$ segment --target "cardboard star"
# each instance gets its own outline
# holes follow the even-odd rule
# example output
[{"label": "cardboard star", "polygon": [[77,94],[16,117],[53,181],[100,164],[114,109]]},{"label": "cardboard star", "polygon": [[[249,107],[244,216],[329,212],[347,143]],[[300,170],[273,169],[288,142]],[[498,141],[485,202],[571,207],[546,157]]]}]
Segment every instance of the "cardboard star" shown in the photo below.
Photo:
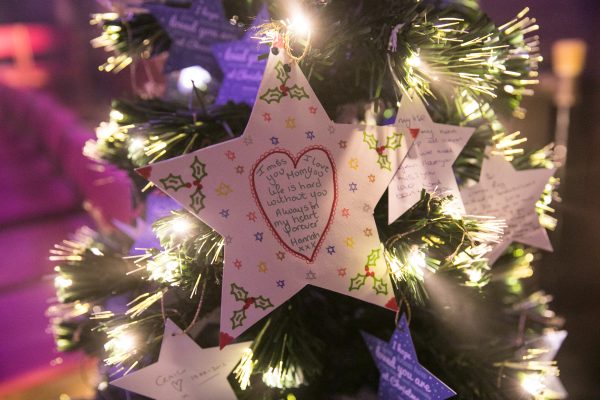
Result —
[{"label": "cardboard star", "polygon": [[380,382],[378,392],[378,398],[384,400],[399,399],[422,400],[445,400],[457,394],[420,364],[419,364],[406,319],[403,315],[391,338],[388,343],[366,333],[362,333],[363,337],[380,372]]},{"label": "cardboard star", "polygon": [[458,156],[474,132],[474,128],[470,128],[434,123],[430,117],[422,101],[416,96],[403,95],[396,119],[396,125],[405,127],[418,136],[406,159],[399,168],[389,187],[388,196],[388,219],[390,224],[403,214],[420,199],[421,190],[424,189],[428,192],[436,192],[444,196],[452,195],[453,199],[448,205],[458,213],[464,215],[464,208],[452,166]]},{"label": "cardboard star", "polygon": [[256,17],[252,25],[241,40],[217,44],[212,46],[214,55],[224,74],[224,78],[215,101],[216,104],[224,104],[228,101],[243,102],[252,105],[256,98],[266,63],[266,59],[259,60],[259,56],[266,54],[269,50],[268,45],[260,43],[252,38],[257,26],[270,20],[267,9],[263,8]]},{"label": "cardboard star", "polygon": [[158,400],[167,400],[186,399],[191,400],[214,399],[237,399],[229,383],[227,377],[241,357],[243,352],[249,347],[250,342],[233,344],[222,350],[217,347],[202,349],[169,319],[167,319],[158,362],[133,372],[111,382],[111,385]]},{"label": "cardboard star", "polygon": [[193,0],[190,8],[173,7],[156,4],[146,4],[145,7],[156,17],[163,28],[168,34],[172,42],[169,52],[169,57],[165,66],[165,73],[191,66],[199,65],[205,69],[212,75],[220,76],[221,72],[212,54],[211,45],[220,42],[235,40],[241,35],[241,30],[229,23],[225,17],[221,1],[207,0]]},{"label": "cardboard star", "polygon": [[336,124],[330,120],[298,65],[289,58],[284,49],[273,46],[249,122],[241,137],[144,168],[138,171],[225,237],[225,252],[221,326],[223,346],[309,284],[325,288],[383,306],[393,297],[381,244],[377,236],[373,210],[414,141],[408,131],[391,126],[367,126]]},{"label": "cardboard star", "polygon": [[461,190],[462,198],[467,212],[472,215],[492,216],[504,220],[506,224],[502,241],[494,246],[492,250],[487,256],[490,263],[494,263],[509,245],[514,241],[549,251],[553,250],[545,229],[541,226],[535,208],[535,204],[540,198],[548,181],[556,169],[534,169],[518,171],[500,155],[492,155],[483,161],[479,183]]}]

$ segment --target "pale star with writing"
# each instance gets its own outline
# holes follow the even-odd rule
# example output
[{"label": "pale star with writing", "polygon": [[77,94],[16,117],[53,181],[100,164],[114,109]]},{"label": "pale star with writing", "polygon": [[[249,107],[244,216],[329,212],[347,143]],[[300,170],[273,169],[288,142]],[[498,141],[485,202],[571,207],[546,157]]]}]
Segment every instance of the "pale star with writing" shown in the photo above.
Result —
[{"label": "pale star with writing", "polygon": [[552,252],[552,247],[546,231],[540,224],[535,207],[536,203],[541,197],[546,185],[556,170],[543,168],[516,171],[512,164],[499,155],[490,155],[489,158],[484,159],[479,182],[471,187],[461,189],[462,198],[467,212],[472,215],[491,216],[505,221],[506,225],[502,239],[486,256],[491,264],[495,262],[512,242],[514,241]]},{"label": "pale star with writing", "polygon": [[363,337],[380,373],[380,380],[378,392],[378,398],[384,400],[408,399],[413,400],[443,400],[453,397],[456,393],[422,366],[418,361],[406,318],[403,314],[389,342],[381,340],[369,334],[362,332]]},{"label": "pale star with writing", "polygon": [[415,143],[405,161],[398,170],[389,187],[388,196],[388,220],[390,224],[402,215],[420,199],[422,189],[445,196],[452,195],[453,199],[448,206],[458,214],[464,214],[464,207],[462,203],[459,188],[453,171],[452,165],[474,132],[474,128],[470,128],[434,123],[421,100],[416,96],[410,97],[406,93],[401,100],[395,124],[410,129],[412,134],[416,136]]},{"label": "pale star with writing", "polygon": [[218,347],[208,348],[201,348],[168,318],[165,322],[165,328],[158,361],[146,367],[134,371],[118,379],[111,381],[111,385],[158,400],[173,400],[182,399],[195,400],[214,399],[233,400],[237,398],[227,379],[228,376],[252,342],[232,344],[221,351]]},{"label": "pale star with writing", "polygon": [[[282,48],[269,53],[265,72],[249,122],[242,136],[186,155],[154,164],[149,179],[223,236],[229,235],[234,239],[224,250],[224,271],[221,310],[221,344],[225,345],[293,296],[308,284],[351,296],[384,307],[394,295],[383,257],[373,258],[370,267],[376,279],[362,279],[363,285],[352,285],[358,274],[364,274],[364,266],[372,252],[381,248],[373,215],[374,208],[385,191],[394,173],[408,152],[413,140],[407,129],[390,126],[373,126],[336,124],[329,118],[299,67]],[[381,169],[378,163],[379,155],[362,140],[366,131],[372,144],[380,146],[391,140],[396,148],[385,150],[390,169]],[[202,166],[202,188],[172,185],[167,189],[160,180],[172,174],[171,182],[191,182]],[[360,167],[377,171],[378,179],[369,184],[368,174],[360,174],[349,167],[350,159],[360,156]],[[244,167],[245,174],[238,174],[226,164],[223,156],[228,150],[236,154],[235,163]],[[191,208],[191,198],[199,189],[204,195],[202,207]],[[233,192],[227,196],[219,196],[213,189],[226,182]],[[219,213],[224,208],[241,218],[222,218]],[[235,268],[230,261],[236,259],[253,268]],[[248,305],[243,311],[244,318],[237,318],[242,300]],[[304,132],[315,132],[314,140],[307,140]],[[285,281],[285,287],[279,289],[272,282]],[[306,272],[315,271],[315,279],[307,279]],[[292,121],[296,129],[285,129],[286,123]],[[334,134],[321,134],[334,125]],[[374,233],[366,238],[363,232],[368,228]],[[342,209],[346,209],[351,218],[342,217]],[[262,232],[260,241],[254,240],[256,232]],[[345,267],[343,276],[338,275],[339,266]],[[245,140],[249,135],[254,139],[249,146]],[[277,145],[271,144],[272,137],[277,137]],[[346,243],[348,237],[361,239]],[[270,121],[265,121],[265,112],[271,116]]]}]

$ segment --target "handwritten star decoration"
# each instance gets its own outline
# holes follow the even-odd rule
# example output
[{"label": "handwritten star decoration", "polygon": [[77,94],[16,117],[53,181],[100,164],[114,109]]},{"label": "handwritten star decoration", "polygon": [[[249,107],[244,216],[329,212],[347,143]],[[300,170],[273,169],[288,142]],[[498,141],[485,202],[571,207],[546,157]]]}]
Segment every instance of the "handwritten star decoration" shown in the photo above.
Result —
[{"label": "handwritten star decoration", "polygon": [[363,332],[363,337],[380,373],[380,382],[378,392],[378,398],[384,400],[398,399],[419,400],[445,400],[457,394],[420,364],[419,364],[406,319],[403,315],[391,338],[389,343]]},{"label": "handwritten star decoration", "polygon": [[454,162],[475,130],[470,128],[434,123],[428,113],[423,103],[418,96],[410,96],[406,94],[402,97],[396,119],[396,125],[407,127],[416,138],[414,145],[405,160],[396,173],[389,187],[388,196],[388,220],[390,224],[403,214],[420,199],[421,190],[424,189],[429,192],[435,192],[445,196],[452,195],[453,199],[448,205],[461,215],[465,212],[460,193],[452,167]]},{"label": "handwritten star decoration", "polygon": [[[241,137],[153,165],[142,170],[146,177],[226,238],[221,316],[221,344],[225,345],[309,284],[325,288],[383,306],[393,297],[381,244],[377,236],[373,210],[413,142],[407,130],[389,126],[367,126],[336,124],[328,117],[298,65],[290,60],[283,49],[272,47],[250,121]],[[356,169],[348,163],[353,157],[361,161]],[[230,210],[226,219],[219,213],[222,209]],[[243,166],[244,175],[235,171]],[[339,146],[340,141],[347,143],[344,147]]]},{"label": "handwritten star decoration", "polygon": [[479,183],[470,187],[466,187],[461,190],[462,198],[467,212],[472,215],[492,216],[505,221],[506,225],[502,241],[495,245],[490,253],[486,255],[491,263],[495,262],[508,246],[515,241],[552,252],[552,247],[545,229],[541,226],[535,208],[536,203],[540,198],[548,181],[556,169],[542,169],[515,170],[512,164],[499,155],[491,155],[483,161]]},{"label": "handwritten star decoration", "polygon": [[165,323],[165,328],[158,361],[146,367],[130,373],[111,382],[111,385],[158,400],[165,400],[186,399],[191,400],[214,399],[237,399],[226,378],[241,358],[243,353],[249,346],[250,342],[233,344],[222,350],[217,347],[204,349],[199,346],[168,318]]},{"label": "handwritten star decoration", "polygon": [[256,97],[264,71],[266,60],[258,58],[269,51],[268,45],[259,43],[252,38],[258,26],[270,20],[267,9],[263,8],[256,17],[252,25],[241,40],[219,43],[212,46],[214,55],[224,74],[224,78],[215,101],[216,104],[224,104],[228,101],[243,102],[252,105]]},{"label": "handwritten star decoration", "polygon": [[220,76],[221,72],[213,56],[211,46],[216,43],[234,40],[238,39],[242,31],[227,21],[221,1],[207,0],[192,0],[190,8],[173,7],[156,4],[146,4],[145,6],[157,19],[172,41],[169,51],[169,57],[165,66],[165,72],[170,72],[191,66],[199,65],[213,75]]}]

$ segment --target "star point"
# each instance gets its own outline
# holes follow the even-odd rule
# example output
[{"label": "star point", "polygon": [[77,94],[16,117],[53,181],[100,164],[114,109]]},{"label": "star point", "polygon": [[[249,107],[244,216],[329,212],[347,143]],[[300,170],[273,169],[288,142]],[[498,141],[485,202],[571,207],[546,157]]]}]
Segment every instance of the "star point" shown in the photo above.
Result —
[{"label": "star point", "polygon": [[493,155],[483,161],[480,179],[479,183],[461,190],[461,194],[466,209],[469,214],[491,216],[505,221],[506,225],[501,242],[495,245],[490,253],[486,256],[490,263],[494,263],[513,241],[540,248],[547,251],[552,251],[552,247],[546,231],[541,225],[535,207],[555,169],[539,169],[517,170],[501,156]]},{"label": "star point", "polygon": [[222,351],[219,347],[201,348],[197,344],[169,319],[167,318],[158,361],[143,368],[134,371],[118,379],[111,381],[111,385],[152,398],[159,400],[168,400],[176,398],[187,398],[194,399],[201,398],[204,393],[210,393],[225,400],[237,399],[233,390],[227,381],[227,377],[243,354],[248,349],[250,342],[232,344]]},{"label": "star point", "polygon": [[419,200],[423,189],[429,192],[434,192],[443,196],[452,195],[452,201],[448,204],[460,214],[464,214],[464,208],[452,166],[454,162],[474,132],[474,128],[440,124],[434,123],[428,113],[422,101],[415,94],[412,98],[406,94],[402,97],[398,111],[395,125],[407,128],[415,141],[409,155],[397,171],[389,185],[388,198],[389,209],[388,222],[391,223],[403,214]]},{"label": "star point", "polygon": [[[403,314],[389,342],[381,340],[369,334],[362,332],[363,338],[380,372],[380,380],[378,392],[378,398],[384,400],[402,399],[406,398],[417,399],[445,400],[456,395],[454,391],[433,375],[419,363],[405,316]],[[403,370],[410,373],[401,373]]]}]

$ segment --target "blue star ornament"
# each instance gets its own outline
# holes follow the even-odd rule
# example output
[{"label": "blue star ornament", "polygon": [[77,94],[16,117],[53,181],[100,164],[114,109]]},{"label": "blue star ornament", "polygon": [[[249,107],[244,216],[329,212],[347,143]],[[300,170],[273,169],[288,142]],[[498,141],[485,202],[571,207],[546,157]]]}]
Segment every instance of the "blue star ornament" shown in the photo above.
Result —
[{"label": "blue star ornament", "polygon": [[389,399],[400,400],[444,400],[452,397],[457,394],[422,366],[419,364],[406,319],[403,315],[389,342],[385,342],[373,336],[362,332],[363,337],[380,372],[379,398],[385,400]]},{"label": "blue star ornament", "polygon": [[211,46],[216,43],[234,40],[238,39],[241,33],[240,29],[230,24],[225,17],[221,1],[211,0],[193,0],[190,8],[173,7],[155,4],[146,4],[145,6],[158,20],[168,34],[172,41],[169,57],[165,66],[165,72],[170,72],[191,66],[199,65],[205,69],[212,75],[220,76],[221,72],[216,61],[213,56]]},{"label": "blue star ornament", "polygon": [[216,44],[211,47],[215,57],[224,74],[224,78],[216,100],[216,104],[224,104],[228,101],[241,102],[253,105],[256,98],[262,78],[266,63],[266,59],[259,60],[259,56],[269,53],[269,47],[265,44],[259,44],[252,36],[257,26],[269,21],[268,11],[264,7],[256,17],[252,25],[241,40]]}]

